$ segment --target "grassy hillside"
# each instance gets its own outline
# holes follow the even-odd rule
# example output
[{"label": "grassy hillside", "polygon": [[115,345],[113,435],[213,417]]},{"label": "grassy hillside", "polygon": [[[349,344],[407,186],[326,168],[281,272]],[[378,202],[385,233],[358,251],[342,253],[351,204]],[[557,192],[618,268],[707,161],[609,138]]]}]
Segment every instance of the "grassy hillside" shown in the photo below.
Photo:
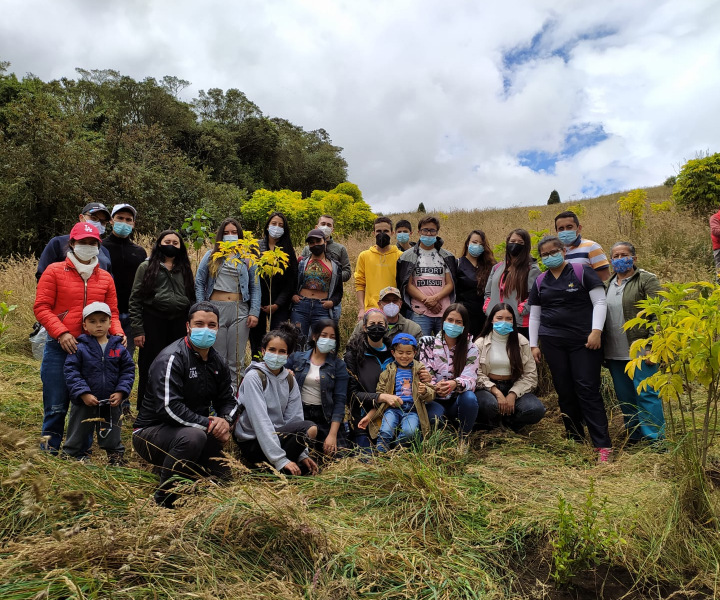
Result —
[{"label": "grassy hillside", "polygon": [[[459,452],[451,435],[437,434],[418,449],[367,462],[349,459],[326,466],[318,477],[293,479],[276,474],[251,473],[233,459],[236,478],[228,488],[197,482],[175,512],[154,507],[151,497],[156,478],[130,453],[130,468],[109,468],[98,452],[89,465],[47,457],[36,450],[42,415],[39,363],[29,357],[26,338],[33,320],[34,264],[30,259],[15,259],[0,267],[0,290],[13,290],[9,300],[20,307],[9,317],[0,374],[0,599],[61,598],[223,598],[341,599],[350,598],[702,598],[720,595],[720,534],[689,520],[682,488],[686,474],[679,470],[672,444],[664,454],[646,449],[618,452],[615,464],[596,468],[590,448],[564,441],[557,403],[551,394],[545,398],[549,414],[527,437],[501,432],[473,437],[469,453]],[[712,270],[706,222],[674,212],[647,215],[648,228],[632,236],[642,265],[668,282],[710,278]],[[494,246],[514,227],[549,228],[560,207],[536,207],[541,216],[531,221],[527,209],[447,212],[440,232],[450,250],[459,251],[469,229],[482,228]],[[584,233],[607,248],[621,238],[614,206],[618,194],[582,202]],[[354,292],[348,282],[342,322],[346,333],[354,323]],[[615,439],[621,446],[622,418],[605,388]],[[368,235],[346,240],[352,259],[372,242]],[[571,585],[556,587],[551,576],[565,566]],[[666,187],[647,190],[652,203],[669,198]],[[716,490],[712,496],[717,511],[720,496]]]}]

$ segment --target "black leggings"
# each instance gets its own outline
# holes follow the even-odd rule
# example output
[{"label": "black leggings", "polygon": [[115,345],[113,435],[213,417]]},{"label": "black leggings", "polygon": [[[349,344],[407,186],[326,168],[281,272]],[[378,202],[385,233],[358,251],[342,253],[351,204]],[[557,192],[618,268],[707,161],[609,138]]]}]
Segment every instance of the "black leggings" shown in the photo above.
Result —
[{"label": "black leggings", "polygon": [[[300,456],[307,449],[309,441],[307,433],[309,429],[316,425],[312,422],[308,421],[295,421],[277,428],[278,438],[288,460],[297,463]],[[238,442],[238,446],[244,458],[251,463],[256,463],[269,462],[266,457],[258,440],[254,439],[252,440],[242,441]]]}]

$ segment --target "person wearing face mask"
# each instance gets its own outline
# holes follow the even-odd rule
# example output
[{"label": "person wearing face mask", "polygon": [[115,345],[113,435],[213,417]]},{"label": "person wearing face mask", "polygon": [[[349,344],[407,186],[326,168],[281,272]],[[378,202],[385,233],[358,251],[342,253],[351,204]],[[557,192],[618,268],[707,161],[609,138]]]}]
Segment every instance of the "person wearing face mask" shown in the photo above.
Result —
[{"label": "person wearing face mask", "polygon": [[[322,215],[319,219],[315,229],[322,231],[325,237],[326,245],[326,255],[341,266],[342,280],[344,282],[348,281],[352,275],[352,268],[348,252],[345,246],[337,242],[333,239],[334,225],[334,217],[327,215]],[[301,258],[308,258],[312,256],[310,248],[307,244],[303,249],[301,254]],[[339,319],[339,315],[333,318]]]},{"label": "person wearing face mask", "polygon": [[121,324],[128,339],[127,349],[132,357],[135,349],[129,314],[129,300],[136,272],[139,266],[148,257],[145,249],[131,241],[131,236],[135,227],[137,212],[130,204],[116,204],[111,210],[111,233],[102,241],[102,247],[109,253],[116,287]]},{"label": "person wearing face mask", "polygon": [[244,459],[252,464],[269,463],[277,470],[291,475],[314,474],[318,473],[318,466],[309,455],[308,447],[319,434],[316,424],[304,419],[300,385],[292,372],[286,368],[288,358],[295,350],[298,340],[298,331],[290,323],[281,323],[278,328],[267,333],[262,340],[262,360],[252,362],[246,371],[238,396],[240,402],[239,417],[232,434]]},{"label": "person wearing face mask", "polygon": [[564,243],[566,250],[565,260],[571,264],[577,264],[590,266],[602,281],[607,281],[610,276],[609,263],[602,247],[594,241],[582,238],[582,227],[576,214],[571,211],[565,211],[555,216],[555,227],[558,238]]},{"label": "person wearing face mask", "polygon": [[298,328],[305,341],[313,324],[321,319],[330,318],[334,319],[334,308],[342,302],[343,290],[340,265],[325,254],[326,240],[322,231],[316,229],[309,232],[306,239],[312,254],[311,258],[303,258],[298,266],[297,293],[292,297],[293,307],[291,313],[291,322]]},{"label": "person wearing face mask", "polygon": [[308,350],[295,352],[289,358],[285,367],[294,372],[295,379],[300,389],[304,418],[317,426],[317,434],[312,443],[315,449],[329,458],[334,457],[338,451],[348,447],[343,425],[349,377],[345,363],[337,355],[340,339],[339,327],[333,319],[323,319],[313,324]]},{"label": "person wearing face mask", "polygon": [[218,336],[215,348],[227,362],[232,374],[234,389],[238,387],[243,374],[247,343],[252,329],[258,325],[261,301],[261,289],[256,266],[250,264],[245,260],[233,261],[233,256],[213,258],[214,254],[219,251],[221,242],[237,242],[243,233],[240,223],[235,218],[227,218],[219,225],[214,246],[205,253],[197,268],[195,283],[195,293],[198,301],[211,301],[216,305],[220,313]]},{"label": "person wearing face mask", "polygon": [[402,252],[404,252],[415,246],[416,242],[410,240],[412,233],[412,228],[411,224],[408,220],[402,219],[396,223],[395,230],[398,249]]},{"label": "person wearing face mask", "polygon": [[466,439],[475,424],[478,412],[478,403],[475,393],[479,364],[477,347],[472,344],[466,326],[471,321],[467,310],[462,304],[453,303],[446,308],[442,316],[442,330],[433,338],[421,341],[418,355],[420,360],[426,367],[431,377],[431,384],[435,390],[436,401],[444,408],[444,413],[447,418],[457,423],[461,439]]},{"label": "person wearing face mask", "polygon": [[[418,342],[422,336],[422,331],[417,323],[402,316],[401,311],[402,303],[399,290],[394,287],[386,287],[381,290],[379,296],[378,306],[385,316],[387,324],[387,331],[384,338],[386,345],[390,346],[394,336],[400,333],[407,333],[415,337]],[[361,320],[356,326],[353,332],[353,335],[362,331],[364,326]]]},{"label": "person wearing face mask", "polygon": [[[39,281],[42,274],[50,264],[64,262],[69,246],[69,235],[63,235],[52,238],[45,247],[39,259],[35,279]],[[111,217],[110,212],[102,203],[92,202],[84,207],[78,219],[79,222],[87,222],[94,226],[100,235],[105,233],[106,226]],[[112,274],[111,258],[108,250],[101,245],[98,263],[100,268]]]},{"label": "person wearing face mask", "polygon": [[538,380],[536,364],[533,358],[528,340],[517,332],[514,309],[507,303],[498,303],[491,310],[480,336],[475,342],[479,355],[479,373],[475,392],[479,405],[477,424],[481,429],[490,429],[503,425],[517,432],[525,426],[535,424],[542,419],[546,411],[541,401],[532,393],[536,386]]},{"label": "person wearing face mask", "polygon": [[393,231],[393,221],[387,217],[377,217],[374,222],[375,243],[371,248],[360,253],[357,260],[355,275],[355,286],[358,305],[358,320],[362,320],[366,310],[378,307],[379,293],[383,288],[395,285],[397,262],[402,253],[396,246],[391,244],[391,238]]},{"label": "person wearing face mask", "polygon": [[568,438],[577,441],[584,441],[586,425],[599,463],[612,462],[612,447],[608,427],[608,420],[600,391],[602,359],[601,336],[606,316],[606,302],[604,284],[590,266],[565,262],[566,247],[557,236],[546,236],[538,244],[538,253],[548,270],[538,276],[530,293],[530,343],[533,356],[538,365],[543,354],[549,366]]},{"label": "person wearing face mask", "polygon": [[282,273],[276,274],[269,278],[261,274],[259,278],[261,290],[261,303],[258,323],[250,332],[251,356],[257,355],[263,338],[268,329],[276,329],[280,323],[289,320],[292,304],[291,300],[297,278],[298,264],[291,238],[289,226],[286,218],[282,212],[273,212],[265,224],[263,237],[258,242],[260,254],[279,248],[288,255],[288,265]]},{"label": "person wearing face mask", "polygon": [[139,348],[138,369],[137,408],[141,408],[145,396],[150,365],[165,347],[185,336],[188,310],[195,301],[195,289],[192,271],[186,247],[179,234],[172,230],[165,230],[159,235],[148,259],[139,266],[136,272],[129,302],[129,311],[135,346]]},{"label": "person wearing face mask", "polygon": [[175,484],[174,475],[193,480],[205,475],[221,480],[230,479],[230,467],[221,459],[223,447],[228,443],[238,412],[238,404],[233,394],[230,371],[225,361],[212,346],[216,339],[219,320],[218,310],[212,303],[198,302],[189,309],[186,324],[186,335],[163,349],[152,364],[147,385],[147,393],[134,425],[132,440],[135,451],[147,462],[161,469],[160,484],[153,497],[158,505],[172,509],[178,495],[173,489]]},{"label": "person wearing face mask", "polygon": [[650,386],[639,392],[637,390],[641,382],[655,374],[659,368],[657,364],[645,362],[630,376],[624,371],[630,359],[630,346],[636,341],[646,338],[649,331],[634,327],[625,332],[624,327],[626,322],[636,317],[641,310],[636,303],[657,296],[661,288],[658,278],[653,274],[637,267],[637,257],[635,247],[629,242],[618,242],[611,248],[611,262],[614,274],[606,284],[607,292],[607,315],[603,336],[603,343],[605,363],[612,377],[615,390],[623,415],[630,445],[643,441],[656,442],[664,437],[665,422],[662,402],[657,392]]},{"label": "person wearing face mask", "polygon": [[531,254],[531,239],[529,233],[523,229],[515,229],[510,232],[506,239],[504,260],[498,263],[492,268],[485,287],[485,295],[484,310],[487,315],[498,303],[502,302],[511,306],[515,316],[518,332],[527,338],[529,334],[528,330],[530,310],[528,299],[529,293],[536,279],[541,272],[535,260]]},{"label": "person wearing face mask", "polygon": [[40,278],[33,310],[37,320],[47,330],[48,336],[41,365],[40,373],[43,384],[43,405],[44,409],[42,436],[47,438],[41,447],[57,454],[65,431],[65,422],[70,400],[64,376],[64,367],[67,356],[77,352],[77,339],[83,332],[83,308],[94,302],[102,302],[110,307],[111,315],[110,334],[121,336],[123,345],[127,343],[119,319],[115,286],[111,276],[99,267],[100,237],[97,228],[83,221],[75,225],[68,236],[68,252],[64,261],[50,264]]},{"label": "person wearing face mask", "polygon": [[491,270],[496,263],[493,252],[484,232],[480,230],[472,230],[466,239],[462,255],[457,260],[457,279],[456,300],[464,305],[470,316],[468,331],[474,340],[478,336],[485,322],[485,314],[483,310],[484,298],[486,286]]}]

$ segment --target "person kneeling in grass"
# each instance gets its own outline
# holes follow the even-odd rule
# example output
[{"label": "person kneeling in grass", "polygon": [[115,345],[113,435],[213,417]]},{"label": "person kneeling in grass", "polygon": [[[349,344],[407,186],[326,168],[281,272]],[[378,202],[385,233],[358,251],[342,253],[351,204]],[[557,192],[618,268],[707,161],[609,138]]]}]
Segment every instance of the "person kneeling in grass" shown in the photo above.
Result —
[{"label": "person kneeling in grass", "polygon": [[410,334],[400,333],[393,338],[391,349],[393,360],[381,374],[377,388],[378,393],[392,395],[391,400],[377,408],[370,410],[357,426],[361,429],[368,429],[371,438],[376,439],[378,452],[388,452],[393,444],[402,445],[407,443],[417,436],[421,429],[423,436],[428,435],[430,423],[425,403],[432,402],[435,396],[434,388],[421,382],[419,373],[423,366],[415,357],[418,342]]},{"label": "person kneeling in grass", "polygon": [[98,445],[106,451],[110,465],[122,465],[125,448],[121,440],[121,402],[130,395],[135,378],[135,365],[120,336],[108,336],[112,314],[110,307],[106,303],[94,302],[83,308],[83,328],[88,333],[78,336],[77,351],[66,359],[64,367],[65,380],[72,404],[63,454],[74,458],[83,459],[89,457],[93,432],[97,431]]}]

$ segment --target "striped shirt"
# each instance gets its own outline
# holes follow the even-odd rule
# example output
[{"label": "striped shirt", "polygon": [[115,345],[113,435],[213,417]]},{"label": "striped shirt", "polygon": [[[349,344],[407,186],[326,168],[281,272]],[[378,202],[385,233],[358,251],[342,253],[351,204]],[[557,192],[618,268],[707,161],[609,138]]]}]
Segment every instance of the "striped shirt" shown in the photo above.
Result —
[{"label": "striped shirt", "polygon": [[596,242],[579,237],[572,246],[566,246],[566,258],[567,262],[591,266],[595,270],[608,269],[610,264],[606,256],[602,247]]}]

